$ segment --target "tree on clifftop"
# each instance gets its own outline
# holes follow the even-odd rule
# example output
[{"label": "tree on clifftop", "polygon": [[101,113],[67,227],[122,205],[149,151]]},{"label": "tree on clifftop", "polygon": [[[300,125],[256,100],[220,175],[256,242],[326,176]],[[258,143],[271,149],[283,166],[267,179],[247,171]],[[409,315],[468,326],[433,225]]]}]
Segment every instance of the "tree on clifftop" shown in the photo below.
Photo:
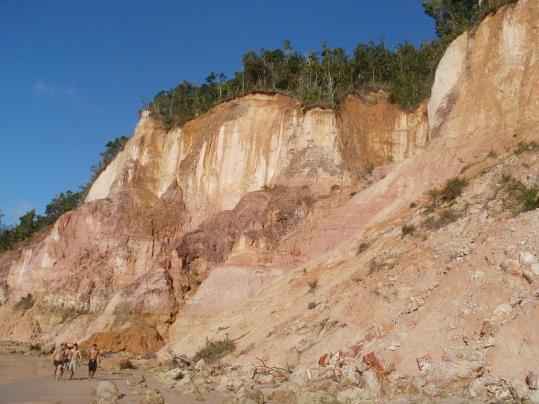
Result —
[{"label": "tree on clifftop", "polygon": [[423,4],[426,14],[430,16],[435,20],[436,26],[436,31],[439,37],[449,41],[476,24],[482,20],[486,14],[497,9],[502,5],[515,3],[519,0],[425,0]]}]

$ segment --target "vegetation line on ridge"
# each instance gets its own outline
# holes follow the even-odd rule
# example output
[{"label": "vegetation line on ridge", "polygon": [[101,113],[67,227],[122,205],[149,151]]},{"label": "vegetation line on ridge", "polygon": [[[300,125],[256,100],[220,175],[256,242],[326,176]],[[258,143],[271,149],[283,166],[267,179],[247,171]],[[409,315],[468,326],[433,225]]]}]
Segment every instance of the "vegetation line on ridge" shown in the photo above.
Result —
[{"label": "vegetation line on ridge", "polygon": [[[513,4],[519,0],[425,0],[423,4],[426,14],[434,18],[439,39],[422,45],[418,48],[408,43],[398,45],[395,51],[389,50],[383,42],[356,45],[353,56],[348,56],[343,48],[332,48],[326,43],[322,45],[322,50],[305,56],[294,50],[289,41],[284,41],[282,49],[249,51],[242,57],[242,70],[235,73],[233,78],[227,80],[224,74],[211,72],[201,86],[184,81],[174,89],[159,92],[146,107],[168,127],[181,125],[223,101],[255,91],[276,92],[292,95],[298,98],[308,107],[313,106],[338,107],[340,101],[348,94],[362,94],[373,90],[384,89],[390,92],[391,101],[408,110],[412,109],[429,96],[438,62],[451,41],[466,30],[473,29],[488,14],[507,4]],[[0,210],[0,252],[10,249],[44,227],[52,224],[63,214],[81,205],[94,181],[105,168],[123,148],[129,138],[122,136],[107,143],[99,164],[91,167],[92,177],[88,183],[80,187],[78,192],[68,191],[58,194],[46,207],[44,215],[38,215],[34,208],[21,216],[17,225],[7,226],[2,223],[3,214]]]}]

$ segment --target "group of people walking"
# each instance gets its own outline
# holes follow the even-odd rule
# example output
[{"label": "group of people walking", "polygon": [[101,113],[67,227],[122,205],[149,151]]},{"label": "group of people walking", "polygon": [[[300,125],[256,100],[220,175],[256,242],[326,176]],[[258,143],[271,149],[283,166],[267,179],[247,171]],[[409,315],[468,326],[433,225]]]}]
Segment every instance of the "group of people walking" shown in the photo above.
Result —
[{"label": "group of people walking", "polygon": [[[82,361],[82,353],[77,343],[71,344],[63,343],[56,347],[52,355],[52,362],[54,366],[54,378],[58,381],[63,377],[65,373],[69,372],[69,379],[73,378],[77,369],[78,363]],[[88,352],[88,379],[94,379],[97,368],[100,353],[95,343]]]}]

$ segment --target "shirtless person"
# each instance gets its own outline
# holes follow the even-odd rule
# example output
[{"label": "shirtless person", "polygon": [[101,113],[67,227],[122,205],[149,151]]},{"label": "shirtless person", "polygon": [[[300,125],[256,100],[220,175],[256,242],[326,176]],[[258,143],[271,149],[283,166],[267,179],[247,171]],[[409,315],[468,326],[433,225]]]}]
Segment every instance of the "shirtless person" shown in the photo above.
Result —
[{"label": "shirtless person", "polygon": [[66,347],[64,343],[63,343],[56,347],[54,352],[52,356],[52,360],[54,367],[54,376],[58,382],[63,375],[63,367],[66,354]]},{"label": "shirtless person", "polygon": [[75,343],[70,351],[68,356],[69,362],[68,368],[70,373],[70,377],[68,378],[72,379],[76,371],[77,363],[78,360],[82,360],[82,358],[80,350],[77,343]]},{"label": "shirtless person", "polygon": [[95,375],[97,369],[98,361],[100,354],[95,343],[93,345],[89,352],[89,360],[88,365],[89,375],[89,379],[94,379]]}]

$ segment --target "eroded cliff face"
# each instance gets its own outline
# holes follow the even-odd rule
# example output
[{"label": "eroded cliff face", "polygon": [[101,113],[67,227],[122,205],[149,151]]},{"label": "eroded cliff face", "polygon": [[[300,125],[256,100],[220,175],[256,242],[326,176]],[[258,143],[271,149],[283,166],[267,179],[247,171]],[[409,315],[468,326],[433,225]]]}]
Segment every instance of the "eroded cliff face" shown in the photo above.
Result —
[{"label": "eroded cliff face", "polygon": [[[532,185],[539,166],[536,153],[515,157],[513,151],[519,141],[539,140],[539,41],[536,30],[539,2],[520,0],[515,6],[505,7],[489,17],[472,33],[463,34],[451,44],[439,65],[431,99],[413,112],[402,112],[379,93],[368,100],[348,96],[337,112],[317,108],[305,111],[295,99],[279,95],[253,94],[221,104],[183,126],[167,132],[158,121],[144,114],[125,148],[94,183],[84,206],[61,217],[48,233],[18,251],[0,256],[0,318],[5,325],[0,331],[4,338],[39,340],[91,339],[109,347],[122,326],[128,335],[145,334],[155,349],[166,343],[160,355],[195,353],[208,337],[222,339],[225,332],[238,343],[238,350],[229,359],[244,364],[260,357],[275,365],[289,363],[314,365],[322,354],[360,346],[354,354],[359,362],[366,351],[386,351],[400,375],[420,378],[450,393],[476,377],[472,369],[489,368],[493,377],[521,377],[532,366],[503,365],[531,357],[537,365],[539,348],[525,325],[537,320],[535,291],[539,275],[529,275],[534,263],[539,265],[538,210],[514,216],[502,202],[509,197],[503,185],[508,173]],[[425,192],[460,174],[471,182],[461,199],[450,206],[432,207]],[[14,310],[12,305],[31,292],[36,302],[30,310]],[[403,237],[401,226],[414,223],[419,234]],[[505,338],[506,345],[489,350],[497,333]],[[525,342],[531,347],[514,355],[514,347]],[[496,323],[490,331],[482,331],[485,323]],[[430,365],[417,367],[419,356]]]},{"label": "eroded cliff face", "polygon": [[[532,337],[525,323],[537,321],[537,275],[531,273],[539,261],[539,236],[533,228],[539,221],[538,210],[517,215],[506,208],[512,197],[505,192],[510,177],[537,187],[538,152],[515,155],[517,143],[539,141],[539,45],[536,26],[539,19],[539,2],[520,0],[515,6],[505,7],[487,18],[473,33],[460,36],[449,48],[438,69],[428,110],[429,143],[426,150],[392,166],[380,180],[333,205],[318,201],[313,215],[300,223],[280,243],[274,255],[288,253],[298,259],[297,269],[280,276],[254,297],[233,306],[218,305],[207,290],[199,289],[200,301],[208,301],[208,316],[186,312],[171,326],[171,347],[176,353],[194,353],[203,343],[203,338],[224,338],[224,331],[232,338],[239,338],[237,363],[254,363],[258,357],[271,364],[301,363],[312,367],[315,374],[344,371],[343,363],[361,367],[362,356],[371,351],[385,352],[396,367],[397,374],[415,378],[429,394],[452,394],[474,388],[472,397],[491,397],[498,378],[517,378],[516,386],[539,364],[537,339]],[[427,191],[461,175],[471,181],[459,202],[432,210]],[[334,360],[328,368],[313,366],[325,352]],[[416,225],[416,235],[404,237],[401,226]],[[391,137],[388,130],[375,141],[382,144]],[[383,109],[383,105],[362,105],[361,109]],[[343,118],[341,125],[353,126],[352,118]],[[420,135],[408,148],[422,144]],[[406,117],[412,123],[421,110]],[[216,284],[224,272],[214,272]],[[359,142],[356,150],[369,150]],[[388,154],[381,146],[377,156]]]},{"label": "eroded cliff face", "polygon": [[[329,196],[334,189],[347,187],[360,180],[362,162],[381,164],[391,157],[398,162],[426,145],[424,113],[406,114],[378,95],[380,106],[349,97],[341,114],[318,108],[305,111],[295,99],[279,95],[253,94],[224,103],[179,128],[168,131],[156,120],[144,112],[127,145],[92,185],[84,206],[61,217],[44,238],[2,258],[4,298],[14,303],[31,292],[36,302],[33,312],[24,314],[28,332],[21,331],[21,326],[6,327],[3,334],[8,337],[55,339],[68,337],[84,340],[97,332],[141,322],[157,328],[165,337],[167,328],[184,301],[216,265],[233,258],[236,264],[247,265],[269,264],[272,260],[263,258],[278,248],[281,239],[310,214],[315,200]],[[66,312],[53,319],[38,315],[51,310]],[[290,267],[289,257],[285,255],[278,267]],[[66,315],[77,316],[77,321],[65,325]],[[2,308],[7,319],[10,315],[8,305]],[[410,115],[423,117],[422,122],[410,119]]]}]

